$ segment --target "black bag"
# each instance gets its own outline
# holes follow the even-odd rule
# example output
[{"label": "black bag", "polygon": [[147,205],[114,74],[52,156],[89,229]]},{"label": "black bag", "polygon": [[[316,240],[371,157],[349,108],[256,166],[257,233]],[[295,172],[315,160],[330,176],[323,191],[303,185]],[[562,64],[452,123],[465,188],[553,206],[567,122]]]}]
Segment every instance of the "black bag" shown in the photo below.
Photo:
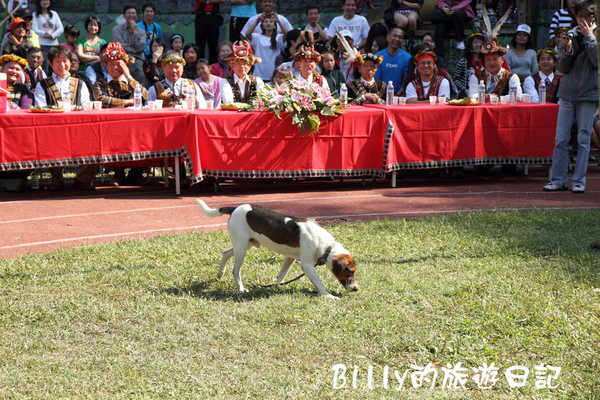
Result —
[{"label": "black bag", "polygon": [[441,9],[436,5],[430,16],[430,22],[434,23],[445,22],[451,20],[451,17],[449,16]]}]

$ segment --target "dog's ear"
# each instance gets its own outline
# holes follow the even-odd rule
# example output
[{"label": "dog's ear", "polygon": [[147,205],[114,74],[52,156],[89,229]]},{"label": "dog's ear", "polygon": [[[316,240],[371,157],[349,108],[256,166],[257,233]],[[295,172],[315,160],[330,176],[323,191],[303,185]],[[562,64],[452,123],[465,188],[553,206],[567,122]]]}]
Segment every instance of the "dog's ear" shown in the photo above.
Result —
[{"label": "dog's ear", "polygon": [[342,254],[337,256],[332,259],[332,271],[334,275],[339,276],[345,270],[349,271],[352,275],[356,271],[356,267],[353,259],[347,254]]}]

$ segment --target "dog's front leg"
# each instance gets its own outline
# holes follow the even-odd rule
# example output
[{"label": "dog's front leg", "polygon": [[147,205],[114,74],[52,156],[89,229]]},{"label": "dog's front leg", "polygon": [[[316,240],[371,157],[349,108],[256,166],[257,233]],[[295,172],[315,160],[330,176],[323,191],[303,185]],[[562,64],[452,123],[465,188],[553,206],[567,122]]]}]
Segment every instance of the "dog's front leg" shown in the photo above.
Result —
[{"label": "dog's front leg", "polygon": [[314,264],[311,263],[301,262],[301,267],[305,274],[311,282],[315,287],[319,294],[324,296],[330,299],[339,300],[339,298],[333,295],[328,292],[318,276],[315,269]]},{"label": "dog's front leg", "polygon": [[284,283],[283,282],[291,266],[295,259],[289,257],[285,257],[283,261],[282,266],[280,272],[278,276],[278,284]]}]

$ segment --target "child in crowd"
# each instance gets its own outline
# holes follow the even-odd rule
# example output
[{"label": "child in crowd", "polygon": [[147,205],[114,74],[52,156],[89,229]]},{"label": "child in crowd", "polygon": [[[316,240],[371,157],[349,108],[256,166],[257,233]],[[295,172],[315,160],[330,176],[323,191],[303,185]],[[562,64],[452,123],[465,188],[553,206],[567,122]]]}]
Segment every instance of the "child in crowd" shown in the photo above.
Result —
[{"label": "child in crowd", "polygon": [[321,64],[321,69],[323,77],[327,80],[329,87],[330,91],[334,97],[339,97],[339,91],[341,84],[345,82],[344,77],[342,73],[339,69],[336,69],[336,62],[334,53],[329,51],[322,54]]},{"label": "child in crowd", "polygon": [[80,34],[79,30],[76,26],[72,25],[67,25],[64,30],[64,35],[66,39],[66,42],[61,43],[61,45],[67,47],[70,51],[75,52],[75,47],[79,38]]},{"label": "child in crowd", "polygon": [[198,55],[200,51],[199,47],[193,43],[189,43],[184,46],[183,51],[183,57],[186,63],[184,67],[184,78],[193,80],[198,78],[196,66],[198,59]]},{"label": "child in crowd", "polygon": [[183,52],[182,50],[184,42],[184,40],[183,36],[178,34],[174,34],[170,39],[170,44],[171,50],[176,51],[181,56],[183,56]]},{"label": "child in crowd", "polygon": [[[275,60],[284,46],[283,38],[287,33],[286,27],[281,23],[277,14],[273,14],[274,16],[270,18],[264,18],[261,15],[248,29],[245,33],[246,37],[250,39],[250,42],[255,52],[256,56],[261,58],[263,62],[255,66],[254,75],[260,78],[267,83],[272,76],[275,65]],[[253,33],[259,21],[262,32],[261,34]],[[277,33],[277,27],[278,23],[282,31],[282,35]]]},{"label": "child in crowd", "polygon": [[213,108],[219,108],[221,101],[221,78],[211,75],[209,62],[205,59],[199,59],[196,64],[196,68],[198,77],[194,82],[198,85],[206,101],[213,101]]},{"label": "child in crowd", "polygon": [[166,54],[166,43],[162,39],[158,38],[154,38],[150,43],[151,55],[144,61],[143,68],[144,73],[149,82],[149,86],[151,86],[155,83],[165,78],[161,67],[160,62],[164,54]]},{"label": "child in crowd", "polygon": [[274,84],[270,86],[280,85],[286,80],[290,78],[290,73],[286,68],[282,67],[276,67],[273,72],[273,74],[271,80],[272,84]]},{"label": "child in crowd", "polygon": [[88,16],[84,22],[84,25],[87,32],[86,36],[82,38],[76,43],[75,50],[82,64],[82,69],[84,69],[88,66],[92,66],[101,63],[101,46],[105,45],[106,41],[99,37],[101,29],[101,22],[94,16]]}]

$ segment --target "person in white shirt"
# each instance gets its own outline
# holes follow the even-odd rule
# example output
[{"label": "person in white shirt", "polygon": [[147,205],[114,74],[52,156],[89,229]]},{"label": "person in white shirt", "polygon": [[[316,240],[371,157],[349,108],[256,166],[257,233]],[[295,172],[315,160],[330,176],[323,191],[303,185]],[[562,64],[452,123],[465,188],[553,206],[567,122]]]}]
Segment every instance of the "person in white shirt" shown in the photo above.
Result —
[{"label": "person in white shirt", "polygon": [[450,85],[448,80],[437,73],[437,69],[436,65],[437,57],[435,53],[429,50],[421,50],[415,57],[415,64],[418,72],[415,78],[406,86],[406,93],[407,103],[429,103],[429,96],[444,96],[450,99]]},{"label": "person in white shirt", "polygon": [[47,54],[50,48],[51,47],[59,44],[58,39],[64,32],[64,28],[62,24],[61,19],[57,12],[51,10],[51,4],[50,0],[36,0],[36,11],[33,15],[32,27],[30,28],[39,36],[40,46],[44,52],[45,58],[42,67],[44,70],[48,70]]},{"label": "person in white shirt", "polygon": [[259,64],[262,60],[252,54],[251,48],[249,43],[245,41],[239,41],[233,44],[233,51],[227,60],[230,64],[233,73],[231,77],[223,78],[221,82],[221,100],[222,104],[240,103],[249,103],[251,98],[261,89],[265,86],[264,81],[258,77],[247,75],[253,65]]},{"label": "person in white shirt", "polygon": [[[264,19],[267,18],[274,18],[276,15],[281,23],[277,25],[277,34],[283,34],[285,39],[285,34],[282,30],[282,27],[285,27],[286,32],[294,29],[293,27],[286,17],[278,14],[274,12],[274,0],[261,0],[260,5],[263,12],[252,17],[246,22],[241,31],[242,35],[245,35],[246,39],[248,40],[252,39],[246,35],[250,27],[254,26],[253,33],[257,34],[261,34],[261,29],[259,24],[256,24],[256,20],[260,18]],[[231,39],[233,42],[234,38]]]},{"label": "person in white shirt", "polygon": [[483,81],[486,86],[486,99],[488,99],[490,94],[495,94],[499,96],[508,95],[510,87],[517,87],[517,97],[520,101],[522,97],[522,91],[519,76],[504,68],[503,69],[504,57],[506,53],[506,49],[500,45],[497,39],[492,40],[486,40],[481,47],[481,52],[484,57],[484,63],[485,69],[471,76],[469,80],[469,97],[474,99],[478,97],[478,89],[479,81]]},{"label": "person in white shirt", "polygon": [[170,50],[161,60],[161,66],[165,75],[165,79],[158,82],[149,88],[149,92],[148,101],[163,100],[163,107],[167,108],[182,105],[186,99],[188,88],[193,88],[193,95],[195,99],[196,108],[201,109],[206,109],[206,102],[199,87],[192,80],[182,78],[184,70],[185,60],[180,56],[178,52]]},{"label": "person in white shirt", "polygon": [[[288,30],[281,22],[277,13],[273,17],[265,18],[261,13],[254,23],[244,34],[249,39],[257,57],[261,58],[262,62],[256,65],[253,74],[258,77],[267,82],[271,79],[275,65],[275,60],[280,53],[284,46],[283,37],[287,34]],[[260,25],[261,29],[261,34],[253,33],[256,25]],[[277,33],[277,27],[284,33]]]},{"label": "person in white shirt", "polygon": [[294,77],[301,81],[306,81],[310,83],[316,83],[323,88],[329,90],[329,86],[326,79],[316,71],[317,64],[321,59],[321,55],[314,48],[314,37],[310,31],[303,31],[301,35],[303,43],[299,51],[293,56],[299,67],[299,71]]},{"label": "person in white shirt", "polygon": [[[71,76],[70,72],[71,64],[71,52],[67,47],[58,45],[50,48],[48,52],[48,60],[53,72],[51,76],[37,83],[34,93],[35,104],[40,107],[51,106],[58,106],[59,101],[70,101],[72,105],[81,106],[85,106],[90,100],[90,93],[83,81]],[[95,165],[87,165],[78,167],[74,183],[74,188],[84,190],[95,190],[93,183],[95,171]],[[62,173],[62,168],[58,167],[51,168],[52,180],[49,190],[54,191],[62,190],[64,187],[64,179]]]},{"label": "person in white shirt", "polygon": [[331,22],[327,32],[328,37],[331,38],[335,37],[335,32],[346,31],[350,31],[355,45],[356,43],[358,49],[361,49],[366,43],[369,31],[369,24],[365,17],[355,14],[356,10],[356,0],[342,0],[342,7],[345,13],[341,16],[335,17]]},{"label": "person in white shirt", "polygon": [[549,48],[548,48],[537,51],[537,58],[540,71],[526,78],[523,85],[523,93],[531,95],[531,102],[535,103],[539,103],[539,96],[538,89],[541,82],[544,82],[546,87],[546,103],[557,103],[558,99],[557,92],[562,75],[555,73],[555,69],[557,61],[557,52]]}]

